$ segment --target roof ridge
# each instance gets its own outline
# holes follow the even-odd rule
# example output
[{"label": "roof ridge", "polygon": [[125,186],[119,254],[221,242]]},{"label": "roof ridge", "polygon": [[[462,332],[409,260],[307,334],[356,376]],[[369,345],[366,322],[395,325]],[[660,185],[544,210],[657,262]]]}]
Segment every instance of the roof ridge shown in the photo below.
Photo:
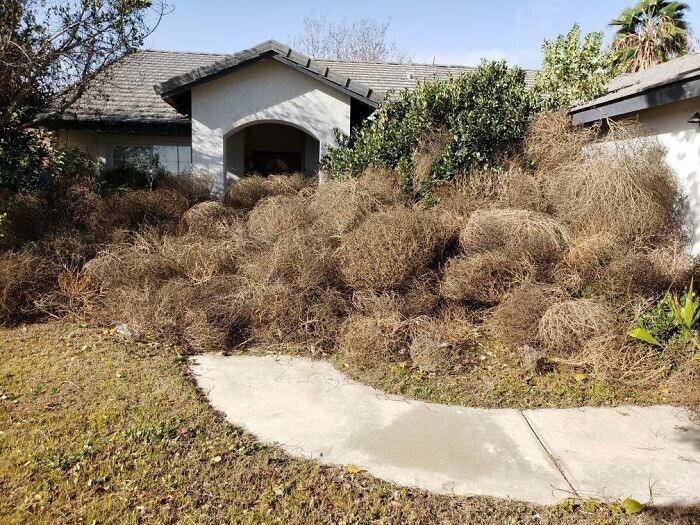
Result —
[{"label": "roof ridge", "polygon": [[229,56],[233,54],[231,53],[203,52],[195,51],[169,50],[161,49],[146,48],[140,49],[136,53],[149,52],[163,53],[174,54],[187,54],[194,55],[217,56]]}]

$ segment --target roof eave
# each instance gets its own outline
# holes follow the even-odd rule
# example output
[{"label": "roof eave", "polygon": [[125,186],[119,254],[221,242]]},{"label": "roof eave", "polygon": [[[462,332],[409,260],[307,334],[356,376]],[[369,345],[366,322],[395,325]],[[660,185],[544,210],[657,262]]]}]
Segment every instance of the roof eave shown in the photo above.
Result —
[{"label": "roof eave", "polygon": [[572,118],[572,122],[577,125],[588,124],[608,118],[619,116],[686,99],[700,96],[700,75],[692,78],[686,78],[673,82],[651,87],[640,92],[600,102],[592,101],[584,105],[572,108],[569,113]]},{"label": "roof eave", "polygon": [[211,81],[233,72],[269,59],[273,59],[324,83],[374,108],[378,106],[381,96],[370,88],[347,77],[334,73],[330,68],[321,66],[305,55],[298,53],[278,42],[270,40],[215,63],[172,78],[162,83],[154,85],[154,91],[168,103],[182,113],[188,113],[187,101],[192,88]]}]

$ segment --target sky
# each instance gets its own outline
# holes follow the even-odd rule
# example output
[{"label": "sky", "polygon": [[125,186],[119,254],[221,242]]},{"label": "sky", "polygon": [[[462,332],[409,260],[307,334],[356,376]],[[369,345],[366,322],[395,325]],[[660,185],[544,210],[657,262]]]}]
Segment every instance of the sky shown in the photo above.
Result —
[{"label": "sky", "polygon": [[[432,0],[354,0],[350,2],[336,2],[308,0],[283,1],[277,0],[256,1],[220,0],[167,0],[174,9],[161,22],[156,30],[145,42],[146,47],[154,49],[225,53],[232,53],[272,38],[288,44],[301,29],[303,17],[308,14],[321,13],[337,20],[369,17],[390,23],[388,38],[402,50],[408,52],[413,62],[470,65],[478,64],[482,58],[507,60],[510,64],[528,68],[538,68],[541,63],[541,46],[544,38],[551,39],[569,30],[574,23],[579,23],[584,32],[605,30],[608,39],[613,31],[606,27],[608,22],[636,0]],[[700,34],[700,0],[685,0],[692,6],[687,18],[696,35]]]}]

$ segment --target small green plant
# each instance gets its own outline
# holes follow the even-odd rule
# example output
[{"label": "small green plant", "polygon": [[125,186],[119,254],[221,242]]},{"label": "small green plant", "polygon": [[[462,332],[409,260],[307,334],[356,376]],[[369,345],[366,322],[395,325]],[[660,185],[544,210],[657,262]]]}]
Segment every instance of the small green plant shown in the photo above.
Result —
[{"label": "small green plant", "polygon": [[681,296],[669,292],[648,312],[642,315],[637,321],[637,326],[628,333],[633,338],[662,349],[671,341],[677,341],[684,344],[691,343],[697,348],[697,330],[700,319],[700,299],[694,290],[694,284],[692,278],[687,289]]}]

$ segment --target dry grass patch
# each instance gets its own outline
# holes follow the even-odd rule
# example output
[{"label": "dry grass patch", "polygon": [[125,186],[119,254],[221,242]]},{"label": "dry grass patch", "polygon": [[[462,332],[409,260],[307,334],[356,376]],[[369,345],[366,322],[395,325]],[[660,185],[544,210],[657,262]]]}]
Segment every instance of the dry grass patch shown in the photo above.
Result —
[{"label": "dry grass patch", "polygon": [[613,334],[600,335],[586,342],[582,352],[583,361],[589,363],[597,377],[605,380],[621,382],[625,384],[643,387],[652,387],[668,377],[670,364],[662,359],[658,350],[648,345],[639,344],[625,334]]},{"label": "dry grass patch", "polygon": [[406,345],[407,327],[405,322],[398,312],[384,312],[383,314],[367,315],[350,315],[344,322],[341,328],[338,343],[339,348],[347,360],[358,366],[372,366],[378,363],[387,363],[407,358]]},{"label": "dry grass patch", "polygon": [[449,373],[457,372],[475,360],[479,337],[474,324],[463,318],[440,318],[420,317],[413,321],[410,328],[411,342],[408,349],[412,362],[421,370],[426,372]]}]

